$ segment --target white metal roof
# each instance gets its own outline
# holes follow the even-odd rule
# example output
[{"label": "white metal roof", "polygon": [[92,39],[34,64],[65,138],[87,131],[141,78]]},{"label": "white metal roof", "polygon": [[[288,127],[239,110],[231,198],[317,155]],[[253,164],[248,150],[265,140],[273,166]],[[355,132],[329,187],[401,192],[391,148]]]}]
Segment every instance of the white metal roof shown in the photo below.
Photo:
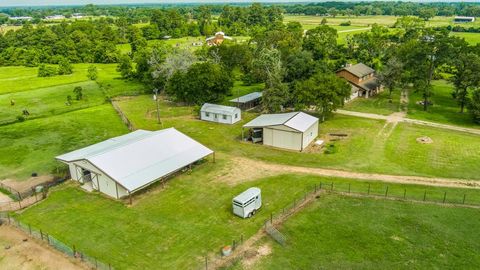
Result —
[{"label": "white metal roof", "polygon": [[234,198],[232,200],[243,204],[253,197],[259,195],[260,195],[261,191],[259,188],[255,187],[251,187]]},{"label": "white metal roof", "polygon": [[243,126],[248,128],[269,126],[284,125],[301,132],[304,132],[316,122],[318,122],[318,118],[312,116],[302,112],[290,112],[292,113],[270,114],[264,114],[259,116]]},{"label": "white metal roof", "polygon": [[236,98],[230,100],[230,102],[239,103],[245,103],[258,99],[262,97],[262,92],[253,92],[246,95]]},{"label": "white metal roof", "polygon": [[206,103],[202,106],[201,111],[204,112],[208,112],[226,114],[233,115],[234,113],[239,111],[239,109],[235,107],[221,105],[215,104]]},{"label": "white metal roof", "polygon": [[156,131],[150,131],[140,130],[121,136],[56,157],[57,159],[67,163],[79,160],[86,160],[131,192],[135,191],[153,182],[162,177],[178,170],[208,155],[213,153],[213,151],[173,128]]}]

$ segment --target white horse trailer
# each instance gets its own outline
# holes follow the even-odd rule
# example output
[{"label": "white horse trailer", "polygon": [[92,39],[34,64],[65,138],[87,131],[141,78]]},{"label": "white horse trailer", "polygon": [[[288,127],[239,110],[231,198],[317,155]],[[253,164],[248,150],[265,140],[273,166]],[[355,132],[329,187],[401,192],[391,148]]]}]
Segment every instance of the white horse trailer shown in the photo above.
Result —
[{"label": "white horse trailer", "polygon": [[252,217],[258,210],[262,206],[261,194],[261,190],[253,186],[237,196],[233,200],[233,212],[234,214],[243,218]]}]

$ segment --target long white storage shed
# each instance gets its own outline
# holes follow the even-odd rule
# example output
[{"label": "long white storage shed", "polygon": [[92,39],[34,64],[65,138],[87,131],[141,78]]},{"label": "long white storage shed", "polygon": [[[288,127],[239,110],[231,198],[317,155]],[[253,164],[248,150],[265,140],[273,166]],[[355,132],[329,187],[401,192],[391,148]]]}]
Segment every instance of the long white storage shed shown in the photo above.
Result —
[{"label": "long white storage shed", "polygon": [[[270,114],[261,115],[243,126],[243,128],[248,128],[252,137],[252,141],[263,141],[264,146],[265,145],[292,150],[303,151],[318,135],[318,126],[319,120],[317,118],[302,112],[290,112],[292,113]],[[244,135],[244,131],[242,128],[242,138]]]},{"label": "long white storage shed", "polygon": [[122,136],[117,137],[65,154],[56,157],[56,159],[68,165],[71,178],[85,185],[90,189],[97,190],[114,198],[121,198],[131,194],[200,160],[213,153],[213,151],[173,128],[155,131],[138,130]]},{"label": "long white storage shed", "polygon": [[241,120],[241,110],[238,108],[229,106],[219,105],[215,104],[205,103],[202,107],[200,111],[200,119],[202,120],[221,123],[228,124],[233,124]]}]

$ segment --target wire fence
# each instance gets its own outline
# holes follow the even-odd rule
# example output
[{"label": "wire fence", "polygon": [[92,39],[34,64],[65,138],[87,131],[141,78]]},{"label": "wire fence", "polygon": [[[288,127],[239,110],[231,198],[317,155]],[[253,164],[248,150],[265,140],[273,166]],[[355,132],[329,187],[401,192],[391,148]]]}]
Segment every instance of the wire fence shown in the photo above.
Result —
[{"label": "wire fence", "polygon": [[17,228],[21,230],[33,238],[38,239],[46,243],[50,246],[70,257],[74,258],[84,263],[89,267],[93,269],[108,270],[112,270],[113,268],[111,265],[100,261],[97,258],[89,256],[80,250],[76,249],[75,245],[68,245],[59,240],[45,232],[41,230],[35,228],[27,224],[21,222],[12,217],[7,213],[0,213],[0,220],[2,223],[6,223]]},{"label": "wire fence", "polygon": [[[397,200],[410,202],[449,205],[459,207],[476,207],[480,208],[480,192],[477,190],[459,189],[448,192],[446,190],[433,187],[429,188],[409,188],[404,186],[394,185],[373,185],[370,183],[355,183],[355,184],[343,182],[339,183],[331,182],[321,182],[306,189],[304,193],[277,211],[271,212],[269,217],[263,224],[262,230],[266,233],[282,246],[288,245],[288,239],[278,230],[275,227],[281,224],[285,221],[292,215],[304,207],[310,202],[321,197],[324,194],[338,194],[344,196],[350,196],[382,199]],[[219,265],[222,267],[232,264],[248,256],[248,250],[243,249],[241,252],[229,257],[225,257],[219,252],[209,256],[204,256],[204,265],[198,269],[216,269]],[[233,252],[250,239],[244,239],[243,234],[240,242],[232,242]]]}]

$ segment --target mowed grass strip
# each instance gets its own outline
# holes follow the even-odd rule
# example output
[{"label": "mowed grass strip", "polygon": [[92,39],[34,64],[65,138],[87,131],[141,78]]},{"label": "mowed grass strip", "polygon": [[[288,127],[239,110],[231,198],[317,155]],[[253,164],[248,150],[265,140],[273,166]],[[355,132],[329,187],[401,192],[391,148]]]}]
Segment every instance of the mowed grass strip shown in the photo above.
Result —
[{"label": "mowed grass strip", "polygon": [[389,115],[400,110],[400,91],[398,90],[392,92],[392,102],[390,102],[388,89],[373,97],[365,98],[359,97],[345,104],[344,109],[347,110],[370,113],[385,115]]},{"label": "mowed grass strip", "polygon": [[103,105],[54,116],[26,121],[21,123],[12,124],[0,127],[1,136],[0,145],[0,179],[11,178],[22,180],[28,178],[33,171],[39,174],[48,174],[54,171],[61,164],[54,160],[54,156],[70,151],[116,136],[129,132],[122,122],[115,111],[110,104]]},{"label": "mowed grass strip", "polygon": [[[337,115],[325,122],[320,124],[319,137],[324,139],[333,133],[348,134],[346,138],[331,142],[335,145],[336,153],[332,154],[326,154],[321,152],[303,153],[283,150],[246,142],[241,142],[241,126],[258,115],[251,113],[242,113],[242,121],[232,125],[224,125],[199,120],[192,107],[186,106],[176,106],[171,103],[165,102],[160,102],[161,125],[157,123],[155,103],[150,96],[139,96],[117,103],[136,127],[151,130],[174,127],[216,151],[221,152],[234,156],[240,156],[280,164],[300,166],[329,168],[362,172],[405,175],[413,175],[475,179],[479,179],[480,167],[475,165],[480,162],[480,158],[475,151],[480,151],[480,137],[470,134],[414,125],[409,126],[401,124],[391,130],[392,124],[385,126],[385,121]],[[433,144],[423,145],[416,142],[416,137],[429,136],[435,140]],[[404,132],[407,127],[409,132]]]},{"label": "mowed grass strip", "polygon": [[[255,269],[380,269],[429,269],[438,268],[473,269],[480,264],[480,257],[477,252],[480,248],[480,235],[475,231],[480,224],[478,217],[479,209],[456,208],[433,205],[426,205],[404,202],[346,197],[334,195],[328,195],[316,200],[315,203],[289,219],[279,230],[288,238],[288,244],[283,248],[268,238],[267,243],[273,247],[272,254],[260,260]],[[243,265],[239,264],[235,269],[241,269]]]},{"label": "mowed grass strip", "polygon": [[[85,82],[42,88],[34,90],[17,92],[8,94],[0,95],[0,123],[7,123],[15,121],[17,117],[22,115],[23,110],[27,110],[30,114],[27,118],[35,118],[54,115],[84,108],[99,105],[105,102],[105,97],[103,92],[95,81],[86,81]],[[83,96],[81,100],[77,100],[73,90],[77,87],[81,87]],[[67,95],[71,97],[71,104],[67,105]],[[10,105],[13,100],[15,105]]]},{"label": "mowed grass strip", "polygon": [[[233,165],[226,155],[218,155],[216,163],[208,162],[194,168],[191,174],[182,174],[170,180],[163,189],[156,185],[137,199],[132,207],[95,193],[88,193],[70,183],[53,189],[45,201],[28,209],[17,216],[20,220],[51,235],[60,240],[104,262],[109,263],[116,269],[190,269],[203,266],[205,253],[217,253],[222,246],[232,243],[233,239],[239,240],[242,234],[245,240],[257,232],[272,213],[277,215],[284,208],[313,190],[316,185],[334,182],[335,190],[346,188],[350,183],[352,191],[365,191],[369,183],[350,179],[327,178],[307,175],[282,175],[254,180],[234,185],[228,183],[229,179],[218,180],[220,176]],[[461,197],[466,193],[470,201],[480,202],[479,190],[467,189],[453,189],[371,182],[371,193],[381,193],[387,184],[394,195],[406,188],[410,197],[421,197],[427,188],[431,198],[440,198],[445,190],[453,198]],[[262,189],[263,207],[253,219],[242,219],[231,214],[231,202],[232,198],[252,185]],[[359,214],[351,216],[365,222],[376,212],[376,208],[367,208],[372,214],[363,217]],[[358,246],[358,252],[367,253],[369,248]],[[415,213],[407,213],[404,218],[415,219]],[[296,241],[294,236],[287,235],[289,241]],[[329,218],[322,218],[319,222],[328,223]],[[342,227],[349,226],[352,221],[348,220]],[[424,241],[433,241],[431,234]]]},{"label": "mowed grass strip", "polygon": [[469,44],[474,45],[480,43],[480,33],[474,33],[456,32],[452,32],[451,34],[465,39]]}]

